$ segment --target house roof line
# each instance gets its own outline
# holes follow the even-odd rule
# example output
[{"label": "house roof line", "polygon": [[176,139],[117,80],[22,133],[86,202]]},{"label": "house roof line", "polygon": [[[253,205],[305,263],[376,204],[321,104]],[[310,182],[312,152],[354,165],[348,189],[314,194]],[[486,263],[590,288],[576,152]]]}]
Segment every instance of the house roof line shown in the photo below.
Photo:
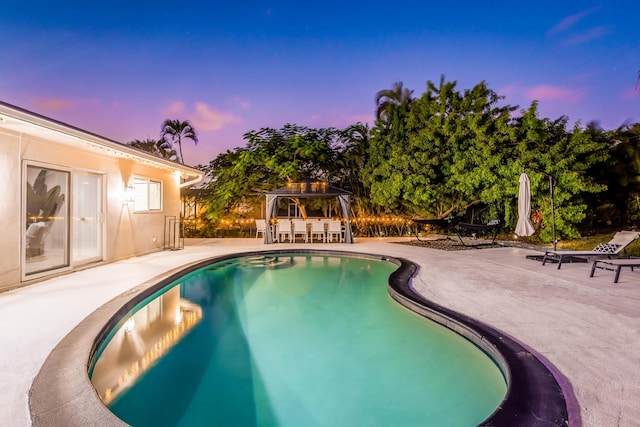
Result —
[{"label": "house roof line", "polygon": [[77,140],[92,149],[103,151],[115,156],[128,158],[136,160],[142,160],[142,163],[150,164],[159,168],[179,172],[182,177],[197,177],[201,179],[204,173],[198,169],[156,156],[139,149],[131,147],[116,141],[62,122],[4,102],[0,100],[0,127],[11,125],[13,120],[21,123],[13,123],[19,132],[30,133],[24,130],[24,125],[48,130]]}]

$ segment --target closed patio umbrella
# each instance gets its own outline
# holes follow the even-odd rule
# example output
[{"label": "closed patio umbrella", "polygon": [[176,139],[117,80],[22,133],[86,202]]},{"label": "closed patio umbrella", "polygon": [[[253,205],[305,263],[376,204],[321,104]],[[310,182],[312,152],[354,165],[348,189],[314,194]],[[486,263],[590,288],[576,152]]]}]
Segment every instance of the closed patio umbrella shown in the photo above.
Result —
[{"label": "closed patio umbrella", "polygon": [[531,206],[530,183],[529,179],[526,173],[524,171],[520,176],[519,181],[520,183],[518,201],[518,221],[515,230],[515,234],[519,236],[530,236],[536,231],[530,220],[531,212]]}]

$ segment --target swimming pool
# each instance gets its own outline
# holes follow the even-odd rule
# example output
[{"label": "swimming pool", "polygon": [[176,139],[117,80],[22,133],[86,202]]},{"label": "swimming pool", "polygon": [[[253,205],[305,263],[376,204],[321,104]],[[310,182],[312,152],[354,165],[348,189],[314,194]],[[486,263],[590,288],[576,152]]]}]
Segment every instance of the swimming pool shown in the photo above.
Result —
[{"label": "swimming pool", "polygon": [[[500,405],[481,426],[568,426],[569,420],[567,404],[563,390],[555,376],[564,377],[531,349],[524,346],[508,335],[472,318],[435,303],[413,289],[412,280],[416,275],[427,287],[432,279],[419,272],[420,266],[406,259],[344,251],[332,251],[298,248],[294,249],[232,253],[189,263],[172,270],[163,270],[158,276],[123,293],[93,311],[58,343],[49,355],[35,378],[29,392],[29,408],[33,426],[70,425],[101,425],[118,426],[126,424],[112,413],[99,397],[88,375],[88,370],[98,354],[98,348],[123,326],[122,320],[142,301],[150,298],[161,289],[195,271],[219,262],[229,261],[243,256],[264,256],[287,252],[308,255],[343,255],[388,260],[398,265],[398,269],[390,275],[387,289],[390,296],[410,310],[443,325],[465,337],[487,353],[499,364],[507,380],[507,393]],[[429,425],[428,420],[419,424]]]},{"label": "swimming pool", "polygon": [[102,399],[116,415],[131,425],[285,425],[477,425],[490,415],[504,399],[507,389],[503,373],[493,360],[470,341],[444,327],[405,310],[388,297],[386,284],[399,264],[372,257],[339,256],[331,254],[274,253],[223,260],[185,275],[134,307],[109,333],[97,352],[91,379]]}]

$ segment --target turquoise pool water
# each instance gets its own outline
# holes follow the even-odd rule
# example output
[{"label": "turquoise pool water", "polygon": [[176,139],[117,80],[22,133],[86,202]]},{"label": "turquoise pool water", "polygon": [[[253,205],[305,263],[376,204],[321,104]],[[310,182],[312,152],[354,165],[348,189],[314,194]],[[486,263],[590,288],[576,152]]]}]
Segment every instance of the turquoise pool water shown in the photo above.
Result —
[{"label": "turquoise pool water", "polygon": [[[297,254],[247,258],[221,262],[185,276],[170,292],[179,293],[181,301],[200,308],[202,316],[166,347],[166,352],[107,405],[118,417],[135,426],[475,426],[490,415],[505,397],[506,384],[501,371],[486,354],[464,338],[401,307],[387,295],[387,278],[398,267],[390,262],[362,258]],[[159,324],[183,321],[172,317],[169,299],[143,315]],[[125,335],[138,356],[145,355],[145,334],[134,330],[142,327],[138,313],[137,321]]]}]

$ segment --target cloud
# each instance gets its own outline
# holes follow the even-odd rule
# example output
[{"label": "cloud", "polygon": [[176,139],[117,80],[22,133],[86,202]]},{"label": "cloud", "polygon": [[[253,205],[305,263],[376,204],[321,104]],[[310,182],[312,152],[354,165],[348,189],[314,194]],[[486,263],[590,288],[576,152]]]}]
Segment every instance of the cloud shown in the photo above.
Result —
[{"label": "cloud", "polygon": [[185,106],[184,102],[180,101],[178,101],[171,103],[165,110],[166,114],[168,115],[172,115],[177,116],[185,114]]},{"label": "cloud", "polygon": [[193,111],[189,111],[186,105],[183,101],[174,101],[163,110],[163,114],[174,117],[185,117],[192,122],[197,131],[217,131],[231,124],[240,123],[242,119],[232,113],[220,111],[218,109],[203,102],[196,102]]},{"label": "cloud", "polygon": [[587,16],[595,12],[597,9],[593,9],[585,10],[575,14],[566,17],[561,20],[548,31],[548,34],[555,34],[563,32],[569,30],[574,27]]},{"label": "cloud", "polygon": [[524,90],[525,96],[531,100],[545,101],[550,100],[568,103],[575,103],[581,100],[585,97],[585,91],[581,89],[571,89],[563,87],[546,84],[542,84]]},{"label": "cloud", "polygon": [[73,109],[77,103],[77,101],[69,99],[43,98],[33,97],[32,102],[34,106],[38,111],[42,111],[44,113],[58,112]]},{"label": "cloud", "polygon": [[586,43],[593,40],[598,39],[604,36],[609,32],[609,28],[605,26],[598,26],[600,27],[595,27],[583,32],[575,34],[569,37],[565,42],[566,44],[571,45],[576,45]]},{"label": "cloud", "polygon": [[251,106],[250,102],[236,96],[237,97],[233,97],[228,104],[232,107],[238,108],[241,110],[248,110]]},{"label": "cloud", "polygon": [[565,39],[561,42],[566,45],[576,45],[586,43],[604,36],[609,32],[609,28],[605,26],[587,27],[579,28],[584,19],[598,10],[598,7],[593,9],[585,10],[575,14],[565,17],[548,30],[547,34],[552,36],[555,35],[560,35]]},{"label": "cloud", "polygon": [[228,125],[238,123],[242,120],[233,114],[226,112],[222,112],[202,102],[196,102],[195,109],[195,115],[193,118],[193,123],[196,129],[203,131],[214,131],[219,130]]}]

